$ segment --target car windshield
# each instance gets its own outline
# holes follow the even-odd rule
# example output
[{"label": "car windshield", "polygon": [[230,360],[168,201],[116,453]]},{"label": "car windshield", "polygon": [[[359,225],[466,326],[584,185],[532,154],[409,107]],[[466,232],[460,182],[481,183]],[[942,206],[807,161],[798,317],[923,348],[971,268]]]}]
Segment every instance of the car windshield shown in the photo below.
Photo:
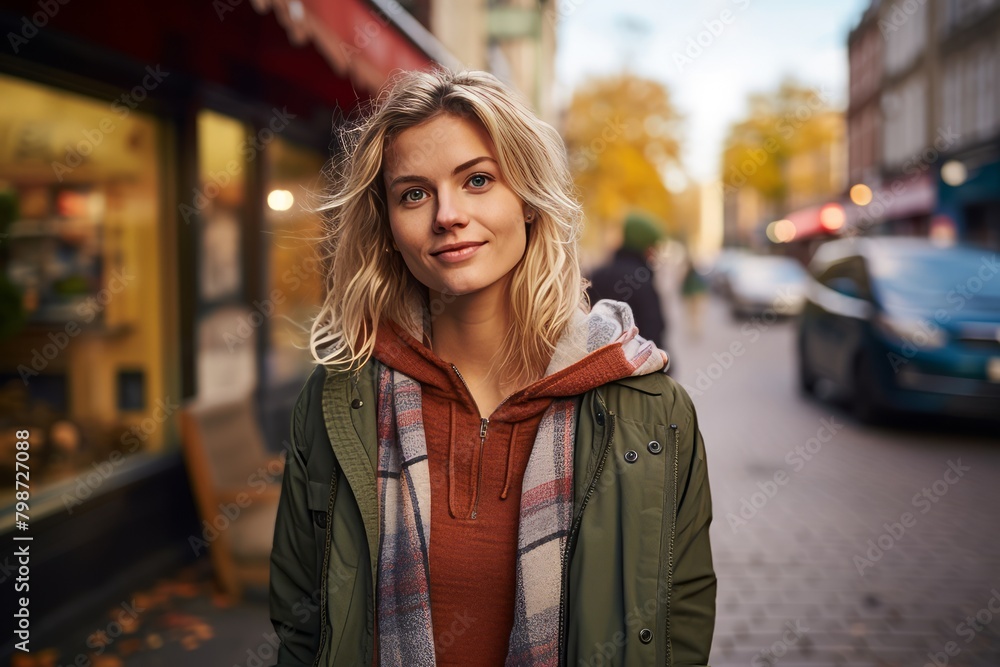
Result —
[{"label": "car windshield", "polygon": [[935,307],[995,310],[1000,308],[1000,266],[996,252],[986,249],[953,248],[917,252],[888,254],[876,257],[871,263],[871,272],[877,289],[888,305],[908,308]]}]

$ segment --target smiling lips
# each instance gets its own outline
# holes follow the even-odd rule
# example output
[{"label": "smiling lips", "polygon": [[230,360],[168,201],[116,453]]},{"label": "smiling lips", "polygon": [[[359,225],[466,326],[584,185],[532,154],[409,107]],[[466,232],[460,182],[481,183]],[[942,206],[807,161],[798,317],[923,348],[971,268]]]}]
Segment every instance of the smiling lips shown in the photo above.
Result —
[{"label": "smiling lips", "polygon": [[460,243],[448,245],[440,250],[431,253],[432,256],[447,262],[454,262],[463,260],[472,255],[481,247],[486,244],[483,242],[470,242],[468,243]]}]

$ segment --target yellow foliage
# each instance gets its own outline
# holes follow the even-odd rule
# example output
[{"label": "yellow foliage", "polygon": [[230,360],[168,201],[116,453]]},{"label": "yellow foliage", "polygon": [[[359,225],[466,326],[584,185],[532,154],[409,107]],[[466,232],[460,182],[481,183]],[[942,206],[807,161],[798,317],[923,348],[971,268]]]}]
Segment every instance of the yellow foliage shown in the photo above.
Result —
[{"label": "yellow foliage", "polygon": [[[751,187],[759,192],[765,199],[778,204],[786,203],[789,193],[790,171],[788,167],[797,157],[822,152],[841,139],[839,124],[841,114],[832,108],[822,92],[786,80],[774,91],[752,94],[748,99],[749,113],[747,118],[731,126],[723,151],[722,162],[722,180],[727,188]],[[822,190],[822,185],[796,182],[791,186]]]},{"label": "yellow foliage", "polygon": [[569,153],[570,165],[588,221],[581,243],[586,246],[603,237],[608,227],[618,227],[629,210],[642,210],[667,223],[668,231],[677,231],[672,219],[673,206],[670,193],[664,185],[661,175],[668,169],[680,169],[680,138],[682,119],[674,107],[668,90],[662,83],[627,74],[593,80],[576,90],[565,119],[564,133]]}]

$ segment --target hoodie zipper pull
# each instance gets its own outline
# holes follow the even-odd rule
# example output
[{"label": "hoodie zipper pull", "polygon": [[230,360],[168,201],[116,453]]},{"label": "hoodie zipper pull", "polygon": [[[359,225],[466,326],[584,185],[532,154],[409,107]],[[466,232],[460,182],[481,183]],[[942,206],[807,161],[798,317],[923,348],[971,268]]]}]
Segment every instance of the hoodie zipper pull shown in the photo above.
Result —
[{"label": "hoodie zipper pull", "polygon": [[477,514],[478,502],[481,491],[483,464],[482,460],[486,434],[489,422],[489,418],[481,418],[480,439],[481,437],[479,457],[479,472],[473,509],[471,515],[471,519],[477,519]]}]

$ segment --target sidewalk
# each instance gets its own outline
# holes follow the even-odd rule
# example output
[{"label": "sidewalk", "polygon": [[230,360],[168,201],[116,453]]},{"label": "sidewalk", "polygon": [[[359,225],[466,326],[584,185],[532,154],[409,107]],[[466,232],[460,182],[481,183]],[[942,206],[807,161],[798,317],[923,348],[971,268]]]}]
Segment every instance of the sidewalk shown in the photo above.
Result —
[{"label": "sidewalk", "polygon": [[267,588],[248,590],[239,604],[214,591],[209,561],[202,559],[145,589],[135,591],[130,599],[108,607],[105,613],[64,631],[57,637],[41,637],[31,643],[37,651],[30,654],[16,654],[11,661],[12,667],[48,667],[86,665],[93,667],[176,667],[180,665],[196,667],[262,667],[276,664],[276,652],[268,638],[273,632],[268,613]]}]

